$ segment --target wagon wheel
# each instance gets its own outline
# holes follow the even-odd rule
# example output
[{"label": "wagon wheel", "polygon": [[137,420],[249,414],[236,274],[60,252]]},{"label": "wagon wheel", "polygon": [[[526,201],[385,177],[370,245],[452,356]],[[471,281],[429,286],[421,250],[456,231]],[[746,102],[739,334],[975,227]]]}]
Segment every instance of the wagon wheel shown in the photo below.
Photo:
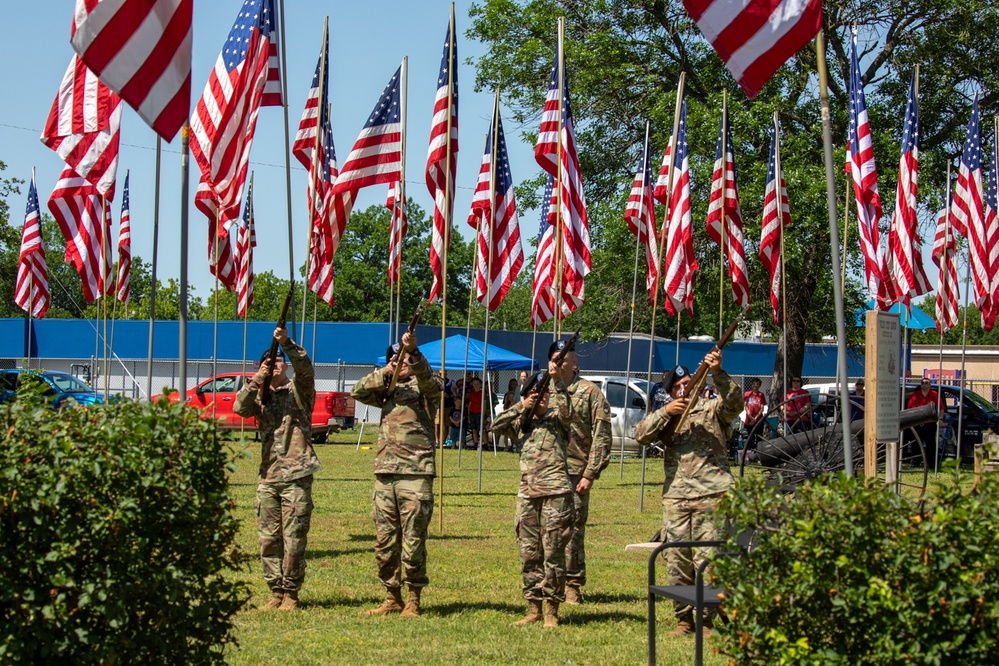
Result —
[{"label": "wagon wheel", "polygon": [[[785,491],[792,492],[802,483],[845,468],[843,443],[839,424],[840,402],[839,397],[821,395],[812,404],[810,427],[794,433],[781,416],[762,420],[750,431],[745,453],[740,456],[739,465],[740,477],[750,473],[763,473],[775,482],[780,478]],[[898,447],[898,475],[894,486],[897,492],[916,499],[920,499],[925,491],[928,474],[927,457],[924,445],[915,429],[909,428],[903,432],[903,440],[908,445]],[[855,474],[864,474],[864,445],[862,432],[854,432],[851,439],[851,454]],[[877,450],[877,477],[884,479],[886,444],[879,444]],[[782,403],[772,414],[784,415]]]}]

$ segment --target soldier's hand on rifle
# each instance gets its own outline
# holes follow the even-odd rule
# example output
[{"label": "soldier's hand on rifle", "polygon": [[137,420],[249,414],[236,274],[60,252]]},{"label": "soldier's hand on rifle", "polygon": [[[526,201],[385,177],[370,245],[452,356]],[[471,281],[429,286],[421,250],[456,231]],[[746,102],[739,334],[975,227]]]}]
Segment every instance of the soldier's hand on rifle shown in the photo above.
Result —
[{"label": "soldier's hand on rifle", "polygon": [[402,345],[404,349],[408,352],[414,352],[417,348],[417,338],[415,332],[413,334],[407,331],[402,334]]},{"label": "soldier's hand on rifle", "polygon": [[721,351],[715,348],[706,355],[703,361],[708,365],[712,372],[721,370],[722,366],[722,362]]},{"label": "soldier's hand on rifle", "polygon": [[675,399],[666,405],[665,409],[667,414],[672,417],[681,415],[685,410],[689,402],[689,398],[684,397]]},{"label": "soldier's hand on rifle", "polygon": [[522,403],[525,409],[525,411],[530,412],[534,409],[538,402],[539,398],[539,394],[535,391],[533,391],[523,398]]},{"label": "soldier's hand on rifle", "polygon": [[564,381],[562,377],[562,367],[553,360],[548,360],[548,372],[551,377],[553,381]]},{"label": "soldier's hand on rifle", "polygon": [[271,364],[269,359],[265,359],[260,365],[256,374],[254,378],[257,383],[262,383],[266,377],[271,376],[272,372]]},{"label": "soldier's hand on rifle", "polygon": [[274,329],[274,337],[280,344],[284,344],[289,338],[288,333],[286,328],[280,326]]}]

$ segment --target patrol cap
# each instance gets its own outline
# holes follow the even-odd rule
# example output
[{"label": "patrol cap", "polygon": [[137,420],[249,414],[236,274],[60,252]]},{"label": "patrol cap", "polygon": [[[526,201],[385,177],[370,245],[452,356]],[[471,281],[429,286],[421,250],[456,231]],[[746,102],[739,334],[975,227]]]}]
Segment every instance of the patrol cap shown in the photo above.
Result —
[{"label": "patrol cap", "polygon": [[400,349],[400,343],[395,343],[388,346],[386,350],[386,354],[385,356],[386,360],[386,364],[392,361],[393,357],[397,355]]},{"label": "patrol cap", "polygon": [[690,374],[689,370],[686,366],[678,365],[667,374],[664,384],[664,388],[668,394],[671,391],[674,385],[677,381]]},{"label": "patrol cap", "polygon": [[528,396],[534,389],[537,384],[541,381],[546,372],[542,371],[537,373],[536,373],[528,378],[521,392],[521,396],[524,397]]},{"label": "patrol cap", "polygon": [[559,352],[563,350],[566,346],[567,341],[560,339],[551,344],[548,351],[548,360],[550,360]]}]

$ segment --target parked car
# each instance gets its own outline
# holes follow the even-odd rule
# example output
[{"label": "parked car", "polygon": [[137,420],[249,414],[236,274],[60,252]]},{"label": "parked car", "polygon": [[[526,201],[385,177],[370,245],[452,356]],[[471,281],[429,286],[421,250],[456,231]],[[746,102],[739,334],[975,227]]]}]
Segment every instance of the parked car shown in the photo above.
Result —
[{"label": "parked car", "polygon": [[[974,456],[974,445],[982,442],[984,432],[999,433],[999,410],[989,401],[980,395],[968,389],[964,390],[962,403],[960,386],[932,384],[932,389],[938,392],[945,406],[944,421],[941,436],[945,456],[958,455],[963,463],[973,462]],[[914,391],[919,390],[918,383],[906,383],[904,397],[906,404]],[[957,428],[959,408],[963,404],[961,415],[961,427]]]},{"label": "parked car", "polygon": [[621,451],[623,441],[624,451],[635,453],[640,451],[640,446],[634,438],[635,427],[646,415],[650,385],[648,381],[636,378],[627,379],[623,376],[583,375],[581,377],[596,384],[608,401],[611,411],[612,453]]},{"label": "parked car", "polygon": [[[252,377],[253,373],[234,372],[221,374],[203,381],[185,393],[184,398],[190,406],[203,410],[205,418],[211,418],[213,411],[219,427],[228,430],[256,430],[257,422],[255,418],[244,418],[232,412],[236,394],[246,378]],[[355,402],[348,392],[317,392],[312,419],[312,433],[313,441],[319,443],[325,442],[330,432],[335,432],[342,428],[352,428],[354,424]],[[172,392],[166,395],[170,402],[178,402],[181,398],[180,392]],[[162,396],[154,396],[154,401]]]},{"label": "parked car", "polygon": [[[70,373],[51,371],[45,371],[40,374],[41,379],[49,386],[42,394],[50,400],[53,407],[58,408],[71,404],[89,405],[94,404],[103,404],[104,400],[97,391]],[[23,375],[28,371],[24,369],[9,369],[0,372],[0,403],[13,400],[20,386]]]}]

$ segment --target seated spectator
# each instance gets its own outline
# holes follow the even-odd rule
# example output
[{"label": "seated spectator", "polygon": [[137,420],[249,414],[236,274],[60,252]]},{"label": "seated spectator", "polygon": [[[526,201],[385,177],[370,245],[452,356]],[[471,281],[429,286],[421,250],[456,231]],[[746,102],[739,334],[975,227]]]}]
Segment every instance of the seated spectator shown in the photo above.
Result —
[{"label": "seated spectator", "polygon": [[786,392],[784,405],[785,413],[785,421],[789,433],[798,433],[810,428],[811,397],[808,391],[802,389],[802,379],[799,375],[791,378],[791,388]]},{"label": "seated spectator", "polygon": [[864,378],[860,378],[856,381],[854,389],[851,393],[850,401],[851,405],[851,420],[858,420],[864,418],[865,402],[865,382]]}]

